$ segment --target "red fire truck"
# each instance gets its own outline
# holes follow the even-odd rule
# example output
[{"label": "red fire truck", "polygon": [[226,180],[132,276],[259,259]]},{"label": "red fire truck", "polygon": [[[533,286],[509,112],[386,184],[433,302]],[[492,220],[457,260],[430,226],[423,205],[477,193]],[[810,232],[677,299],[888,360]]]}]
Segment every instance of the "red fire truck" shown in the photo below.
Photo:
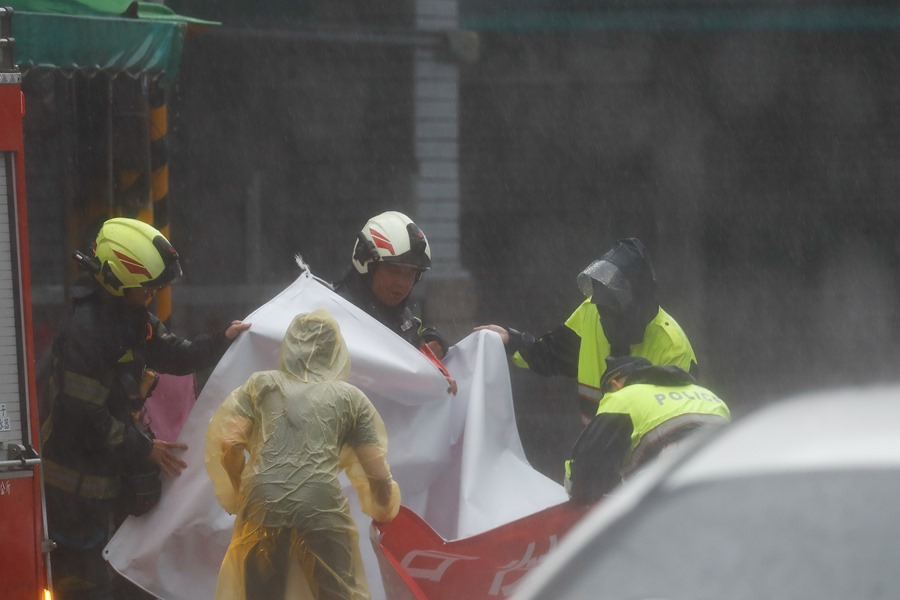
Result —
[{"label": "red fire truck", "polygon": [[5,209],[0,212],[0,597],[12,600],[46,600],[50,599],[48,557],[51,544],[47,538],[38,449],[39,431],[32,334],[23,135],[24,98],[21,89],[21,74],[14,62],[14,40],[11,34],[12,10],[0,7],[0,201]]}]

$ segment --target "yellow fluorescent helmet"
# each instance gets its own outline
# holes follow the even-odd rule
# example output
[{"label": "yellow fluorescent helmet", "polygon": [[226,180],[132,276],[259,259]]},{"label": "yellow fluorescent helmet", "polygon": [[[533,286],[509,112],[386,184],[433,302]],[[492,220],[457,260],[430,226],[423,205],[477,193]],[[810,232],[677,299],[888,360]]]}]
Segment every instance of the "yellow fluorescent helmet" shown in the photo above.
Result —
[{"label": "yellow fluorescent helmet", "polygon": [[166,286],[181,276],[182,272],[178,254],[166,238],[156,229],[150,225],[139,220],[127,218],[114,218],[106,221],[101,228],[96,239],[95,248],[95,255],[100,267],[96,277],[106,290],[116,296],[122,296],[126,288],[158,288]]}]

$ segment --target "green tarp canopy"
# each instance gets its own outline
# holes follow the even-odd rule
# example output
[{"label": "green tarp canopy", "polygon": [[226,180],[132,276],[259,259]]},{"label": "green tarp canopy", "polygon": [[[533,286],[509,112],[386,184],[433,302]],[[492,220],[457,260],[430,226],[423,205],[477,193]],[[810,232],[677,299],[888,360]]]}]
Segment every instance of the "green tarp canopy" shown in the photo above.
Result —
[{"label": "green tarp canopy", "polygon": [[219,24],[176,14],[163,4],[122,0],[6,0],[1,3],[14,9],[13,28],[16,61],[24,71],[33,68],[52,68],[67,72],[84,71],[89,72],[126,73],[134,77],[143,74],[159,79],[164,87],[174,81],[178,71],[184,38],[189,27],[200,27]]}]

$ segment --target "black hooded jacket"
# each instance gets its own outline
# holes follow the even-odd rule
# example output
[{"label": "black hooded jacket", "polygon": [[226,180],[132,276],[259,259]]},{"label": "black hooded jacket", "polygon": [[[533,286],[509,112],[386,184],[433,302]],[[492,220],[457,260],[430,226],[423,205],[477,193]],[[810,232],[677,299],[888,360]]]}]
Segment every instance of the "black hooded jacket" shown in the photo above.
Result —
[{"label": "black hooded jacket", "polygon": [[[622,356],[630,354],[630,346],[641,343],[646,328],[659,311],[656,289],[656,275],[645,246],[637,238],[625,238],[599,258],[616,266],[629,282],[632,301],[623,313],[617,314],[600,305],[601,294],[595,294],[593,299],[598,311],[603,331],[611,347],[611,356]],[[577,378],[581,338],[564,323],[538,338],[529,333],[506,327],[511,338],[506,350],[512,355],[518,351],[527,362],[530,370],[546,376],[558,375]],[[695,362],[691,367],[691,374],[697,376],[698,369]]]},{"label": "black hooded jacket", "polygon": [[364,311],[417,348],[424,342],[437,341],[446,355],[449,346],[441,334],[434,327],[424,327],[420,318],[416,317],[408,304],[408,298],[399,305],[395,307],[388,306],[378,300],[372,291],[368,279],[352,268],[334,285],[335,292],[339,295]]}]

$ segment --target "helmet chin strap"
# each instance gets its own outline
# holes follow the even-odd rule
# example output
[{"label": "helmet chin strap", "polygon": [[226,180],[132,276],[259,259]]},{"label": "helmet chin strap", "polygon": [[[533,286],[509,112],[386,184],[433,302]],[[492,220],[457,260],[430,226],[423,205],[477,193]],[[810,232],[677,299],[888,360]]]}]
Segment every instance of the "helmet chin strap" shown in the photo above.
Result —
[{"label": "helmet chin strap", "polygon": [[122,292],[123,283],[114,273],[111,268],[110,269],[107,262],[103,265],[107,268],[102,268],[98,276],[102,284],[109,289],[118,291],[120,296]]}]

